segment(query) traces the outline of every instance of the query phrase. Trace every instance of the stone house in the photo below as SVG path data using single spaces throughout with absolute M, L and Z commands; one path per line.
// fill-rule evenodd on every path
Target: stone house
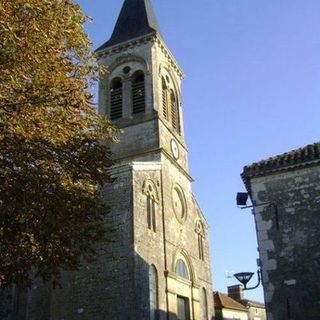
M 78 272 L 65 272 L 61 280 L 62 289 L 51 290 L 50 286 L 36 285 L 26 294 L 13 300 L 10 311 L 1 320 L 189 320 L 210 320 L 214 318 L 214 309 L 208 239 L 208 224 L 192 192 L 191 185 L 193 181 L 188 168 L 188 151 L 184 135 L 181 83 L 184 74 L 162 37 L 149 0 L 125 0 L 111 38 L 96 51 L 100 64 L 107 67 L 109 72 L 101 76 L 99 87 L 99 112 L 108 116 L 122 131 L 119 144 L 111 146 L 116 164 L 112 171 L 116 181 L 104 188 L 104 198 L 111 211 L 105 217 L 110 230 L 110 237 L 115 241 L 98 246 L 98 260 L 89 265 L 84 265 Z
M 248 320 L 248 311 L 246 307 L 241 304 L 241 303 L 230 297 L 226 294 L 217 291 L 215 292 L 214 293 L 214 299 L 216 316 L 216 320 Z
M 244 299 L 240 302 L 247 308 L 248 312 L 248 320 L 266 320 L 266 309 L 264 304 L 260 302 L 246 299 Z
M 229 286 L 228 289 L 228 296 L 236 301 L 240 303 L 246 308 L 248 315 L 248 320 L 266 320 L 266 311 L 264 303 L 247 299 L 244 298 L 244 291 L 242 285 L 237 285 Z
M 320 142 L 289 152 L 246 166 L 242 174 L 242 178 L 253 203 L 254 207 L 253 211 L 255 220 L 262 271 L 262 276 L 268 320 L 292 319 L 297 320 L 316 320 L 320 318 L 320 205 Z

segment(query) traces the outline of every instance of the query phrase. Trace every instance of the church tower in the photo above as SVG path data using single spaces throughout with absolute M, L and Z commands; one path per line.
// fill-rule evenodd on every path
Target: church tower
M 123 131 L 119 136 L 120 142 L 111 146 L 116 165 L 111 169 L 116 181 L 104 188 L 103 195 L 109 210 L 106 214 L 105 222 L 108 228 L 109 241 L 97 247 L 97 258 L 93 263 L 85 265 L 77 272 L 65 272 L 61 279 L 62 288 L 53 290 L 49 285 L 35 284 L 26 296 L 17 298 L 14 316 L 8 312 L 4 320 L 213 320 L 214 310 L 208 240 L 208 225 L 192 193 L 188 164 L 188 152 L 184 136 L 181 84 L 183 72 L 164 41 L 149 0 L 125 0 L 110 40 L 96 50 L 100 64 L 107 68 L 107 72 L 101 76 L 99 87 L 99 112 L 108 116 Z
M 114 235 L 117 253 L 113 252 L 114 262 L 119 273 L 109 270 L 115 282 L 111 289 L 116 291 L 121 302 L 126 295 L 126 302 L 122 303 L 112 300 L 113 312 L 109 319 L 139 319 L 161 320 L 174 319 L 211 320 L 214 312 L 213 307 L 208 240 L 208 225 L 192 193 L 188 164 L 188 152 L 184 135 L 181 83 L 185 75 L 164 41 L 151 5 L 150 0 L 125 0 L 110 40 L 97 49 L 99 63 L 108 69 L 101 79 L 99 89 L 99 112 L 108 116 L 123 131 L 119 136 L 120 143 L 111 146 L 117 164 L 113 170 L 116 178 L 115 185 L 106 187 L 105 196 L 111 209 L 110 220 L 116 230 Z
M 116 159 L 125 162 L 136 160 L 158 161 L 165 154 L 184 174 L 188 176 L 187 150 L 184 139 L 181 94 L 181 81 L 184 77 L 183 72 L 162 38 L 159 27 L 149 0 L 129 0 L 124 2 L 123 6 L 110 40 L 97 49 L 98 56 L 101 64 L 105 66 L 108 71 L 100 81 L 99 102 L 99 112 L 105 114 L 119 127 L 124 131 L 121 137 L 121 143 L 112 148 Z

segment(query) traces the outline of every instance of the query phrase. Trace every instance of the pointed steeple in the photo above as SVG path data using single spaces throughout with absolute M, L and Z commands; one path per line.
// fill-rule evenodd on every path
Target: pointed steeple
M 150 2 L 150 0 L 125 0 L 113 32 L 111 38 L 107 42 L 97 49 L 98 51 L 111 46 L 139 37 L 154 33 L 160 33 L 160 30 Z

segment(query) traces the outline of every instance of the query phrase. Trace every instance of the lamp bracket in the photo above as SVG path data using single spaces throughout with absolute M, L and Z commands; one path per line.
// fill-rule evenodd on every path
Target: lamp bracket
M 241 207 L 238 207 L 243 210 L 243 209 L 254 208 L 262 206 L 272 205 L 276 206 L 270 202 L 265 202 L 257 205 L 253 205 Z
M 258 278 L 258 282 L 257 285 L 253 287 L 247 288 L 245 284 L 244 287 L 243 291 L 244 290 L 253 290 L 259 287 L 259 284 L 260 286 L 262 276 L 261 275 L 261 271 L 259 268 L 257 271 Z

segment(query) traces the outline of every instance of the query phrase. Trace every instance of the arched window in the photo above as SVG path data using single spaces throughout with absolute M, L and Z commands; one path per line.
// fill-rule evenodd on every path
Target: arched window
M 154 265 L 151 265 L 149 269 L 149 290 L 150 310 L 150 320 L 157 320 L 158 310 L 158 279 L 157 270 Z
M 163 76 L 162 79 L 162 107 L 163 115 L 166 120 L 169 120 L 168 113 L 168 89 L 166 83 L 166 81 Z
M 171 81 L 170 80 L 169 76 L 165 76 L 167 77 L 162 77 L 162 105 L 163 117 L 167 120 L 178 133 L 180 133 L 180 127 L 179 112 L 178 101 Z
M 177 103 L 174 91 L 172 90 L 170 90 L 170 100 L 171 118 L 171 123 L 174 129 L 178 132 L 180 132 L 179 118 L 178 109 Z
M 152 197 L 148 196 L 147 199 L 147 216 L 148 228 L 154 232 L 156 232 L 156 214 L 155 201 Z
M 204 260 L 204 255 L 203 240 L 203 235 L 199 234 L 198 233 L 198 239 L 199 253 L 199 257 L 203 262 Z
M 121 118 L 122 118 L 122 100 L 123 92 L 122 80 L 119 78 L 115 78 L 111 81 L 110 88 L 110 118 L 111 120 L 115 120 Z
M 178 259 L 176 263 L 176 266 L 175 271 L 177 275 L 185 279 L 189 280 L 190 278 L 189 274 L 188 269 L 185 263 L 182 259 Z
M 204 232 L 202 223 L 199 221 L 197 221 L 196 224 L 196 231 L 198 239 L 198 245 L 199 259 L 203 261 L 204 261 Z
M 203 288 L 202 287 L 201 294 L 201 311 L 202 317 L 201 315 L 201 320 L 208 320 L 208 308 L 207 297 L 206 290 Z
M 132 110 L 133 114 L 136 114 L 145 112 L 145 77 L 143 72 L 141 71 L 136 71 L 132 77 Z
M 156 205 L 159 201 L 158 194 L 155 185 L 152 180 L 146 180 L 144 183 L 143 188 L 143 192 L 146 196 L 147 198 L 147 220 L 148 228 L 154 232 L 156 232 L 157 225 L 156 218 Z

